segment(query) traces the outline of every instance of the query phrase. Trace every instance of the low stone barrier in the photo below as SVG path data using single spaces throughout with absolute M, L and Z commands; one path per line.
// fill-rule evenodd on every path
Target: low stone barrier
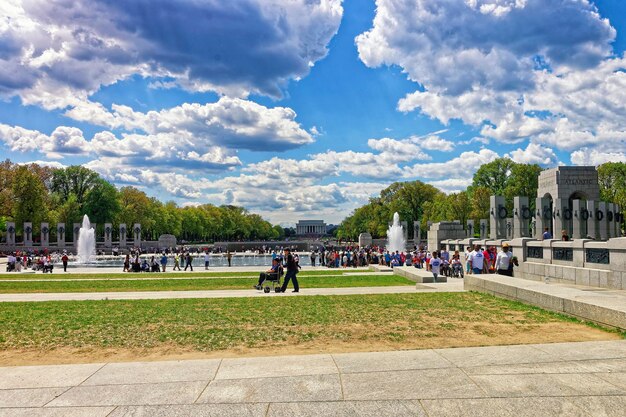
M 434 281 L 433 274 L 425 269 L 416 268 L 412 266 L 403 266 L 399 267 L 393 267 L 393 273 L 413 281 L 417 283 L 433 283 Z M 446 282 L 448 277 L 440 275 L 437 279 L 437 283 Z
M 567 287 L 494 274 L 484 275 L 466 275 L 464 279 L 464 290 L 473 291 L 490 294 L 499 297 L 519 301 L 552 311 L 565 314 L 596 323 L 626 330 L 626 294 L 611 294 L 610 292 L 590 291 L 584 289 Z

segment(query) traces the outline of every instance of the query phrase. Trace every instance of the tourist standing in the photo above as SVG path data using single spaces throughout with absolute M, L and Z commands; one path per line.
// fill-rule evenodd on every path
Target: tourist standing
M 186 271 L 188 267 L 189 267 L 191 271 L 193 271 L 192 260 L 193 260 L 190 252 L 187 252 L 186 257 L 186 267 L 185 265 L 184 271 Z
M 130 272 L 130 256 L 131 255 L 127 254 L 124 261 L 123 268 L 123 272 Z
M 174 262 L 173 271 L 177 270 L 179 271 L 181 270 L 180 265 L 180 257 L 177 251 L 174 256 Z
M 299 292 L 299 284 L 297 280 L 297 275 L 299 267 L 291 253 L 289 248 L 285 248 L 284 250 L 286 265 L 286 273 L 283 284 L 281 288 L 281 292 L 285 293 L 290 280 L 293 280 L 293 284 L 294 288 L 293 292 Z
M 162 269 L 162 272 L 166 272 L 166 268 L 167 262 L 168 260 L 166 255 L 163 251 L 160 261 Z
M 475 245 L 474 250 L 470 255 L 469 260 L 471 269 L 473 274 L 482 274 L 483 270 L 485 266 L 484 259 L 484 255 L 479 245 Z
M 501 275 L 513 276 L 513 269 L 512 254 L 509 250 L 509 243 L 504 243 L 500 252 L 496 255 L 495 268 L 496 272 Z
M 231 267 L 232 255 L 230 251 L 229 252 L 228 250 L 227 255 L 228 266 Z
M 434 282 L 437 282 L 438 275 L 440 274 L 440 268 L 442 264 L 442 260 L 438 257 L 438 253 L 436 251 L 432 252 L 432 258 L 431 258 L 429 263 L 430 265 L 430 269 L 432 273 L 433 274 Z
M 61 259 L 63 266 L 64 273 L 65 272 L 67 272 L 67 267 L 69 259 L 66 252 L 64 251 Z
M 468 246 L 465 250 L 464 255 L 464 259 L 466 268 L 466 272 L 467 274 L 471 274 L 471 266 L 469 258 L 470 258 L 471 252 L 472 252 L 470 247 Z
M 313 267 L 315 267 L 316 255 L 316 254 L 315 250 L 312 250 L 310 255 L 311 265 Z
M 206 252 L 205 250 L 204 260 L 205 266 L 205 270 L 208 270 L 210 261 L 210 257 L 208 249 Z
M 552 234 L 550 232 L 548 227 L 546 227 L 545 226 L 544 231 L 542 236 L 543 240 L 549 240 L 553 238 Z

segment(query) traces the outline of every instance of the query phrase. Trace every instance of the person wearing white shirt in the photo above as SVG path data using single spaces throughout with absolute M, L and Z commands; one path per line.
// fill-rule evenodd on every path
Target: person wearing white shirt
M 468 246 L 465 251 L 464 255 L 464 259 L 466 266 L 466 273 L 471 274 L 471 267 L 470 263 L 469 258 L 472 252 L 470 247 Z
M 436 251 L 432 253 L 432 257 L 430 260 L 430 268 L 434 278 L 434 282 L 437 282 L 437 278 L 440 272 L 440 268 L 443 262 L 442 261 L 438 256 Z
M 513 276 L 513 262 L 512 260 L 513 256 L 509 249 L 508 243 L 503 243 L 501 251 L 497 255 L 495 264 L 495 268 L 498 274 L 503 275 L 509 276 Z
M 473 274 L 482 274 L 484 267 L 484 256 L 479 245 L 475 245 L 474 249 L 471 253 L 469 257 L 470 268 L 471 268 Z
M 209 250 L 205 251 L 204 258 L 205 266 L 205 270 L 208 270 L 210 263 L 210 255 L 208 251 Z

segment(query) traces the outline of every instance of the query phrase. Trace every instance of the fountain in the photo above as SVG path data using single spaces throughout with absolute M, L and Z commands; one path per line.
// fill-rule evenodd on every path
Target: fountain
M 91 261 L 95 254 L 95 248 L 96 244 L 95 239 L 95 230 L 91 228 L 91 224 L 89 219 L 87 215 L 84 215 L 83 219 L 82 226 L 79 231 L 77 243 L 77 253 L 78 263 L 84 264 Z
M 403 227 L 400 225 L 399 214 L 396 212 L 393 217 L 393 224 L 388 228 L 387 235 L 388 240 L 387 243 L 387 249 L 389 252 L 393 252 L 397 251 L 402 252 L 406 250 L 406 241 L 404 235 Z

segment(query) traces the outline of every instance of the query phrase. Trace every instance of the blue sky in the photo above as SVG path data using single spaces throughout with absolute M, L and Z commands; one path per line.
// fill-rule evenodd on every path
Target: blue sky
M 36 161 L 54 166 L 85 165 L 119 186 L 133 185 L 164 201 L 173 200 L 182 205 L 209 203 L 241 205 L 277 223 L 292 224 L 299 219 L 321 218 L 335 224 L 392 182 L 420 179 L 450 193 L 465 189 L 477 167 L 499 157 L 550 167 L 558 165 L 597 165 L 607 161 L 626 161 L 626 7 L 621 0 L 346 0 L 245 0 L 223 1 L 155 0 L 109 1 L 99 0 L 4 0 L 0 6 L 0 151 L 2 155 L 20 163 Z

